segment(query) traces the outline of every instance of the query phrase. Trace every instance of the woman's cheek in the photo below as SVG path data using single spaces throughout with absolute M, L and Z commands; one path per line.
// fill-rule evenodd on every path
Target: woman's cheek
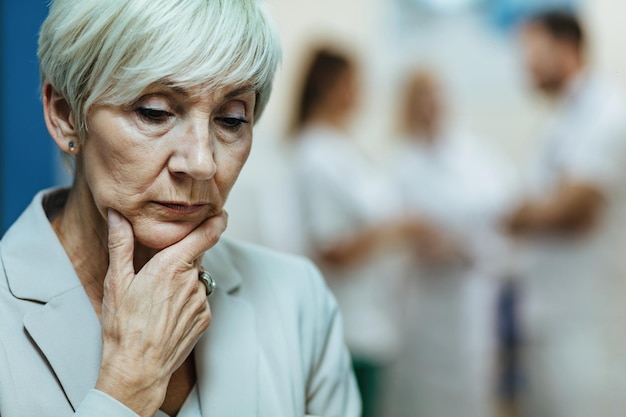
M 219 192 L 223 202 L 225 202 L 239 175 L 241 171 L 241 167 L 237 168 L 239 169 L 234 169 L 223 174 L 216 178 L 216 181 Z

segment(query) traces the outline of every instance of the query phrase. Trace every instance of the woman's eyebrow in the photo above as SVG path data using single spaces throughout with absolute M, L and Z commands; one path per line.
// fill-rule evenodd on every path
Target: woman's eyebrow
M 179 86 L 173 84 L 166 81 L 159 81 L 152 84 L 145 89 L 151 94 L 155 94 L 162 93 L 171 92 L 177 95 L 184 96 L 190 96 L 190 92 L 186 88 Z
M 242 95 L 248 93 L 257 91 L 256 90 L 253 86 L 249 85 L 245 85 L 229 92 L 223 97 L 226 99 L 231 99 Z

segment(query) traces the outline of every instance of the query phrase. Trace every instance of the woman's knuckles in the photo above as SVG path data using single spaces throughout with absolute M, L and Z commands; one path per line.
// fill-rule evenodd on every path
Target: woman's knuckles
M 204 333 L 210 326 L 212 322 L 212 315 L 209 310 L 208 310 L 200 314 L 198 318 L 199 322 L 200 333 Z

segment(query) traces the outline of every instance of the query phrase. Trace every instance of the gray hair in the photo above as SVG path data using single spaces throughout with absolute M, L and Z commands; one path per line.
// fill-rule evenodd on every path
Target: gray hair
M 233 85 L 252 85 L 256 92 L 255 121 L 259 118 L 269 98 L 274 74 L 281 55 L 280 45 L 272 23 L 260 0 L 52 0 L 49 13 L 41 28 L 38 53 L 42 83 L 47 81 L 68 101 L 82 141 L 88 130 L 87 115 L 92 104 L 122 105 L 133 103 L 150 84 L 161 83 L 185 89 L 197 86 L 215 88 Z

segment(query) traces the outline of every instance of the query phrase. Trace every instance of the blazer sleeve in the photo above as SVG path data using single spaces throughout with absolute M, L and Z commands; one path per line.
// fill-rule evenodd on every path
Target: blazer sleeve
M 324 417 L 361 417 L 361 401 L 352 369 L 351 359 L 345 344 L 342 320 L 336 301 L 326 286 L 322 276 L 314 266 L 310 264 L 311 291 L 308 295 L 309 304 L 313 310 L 310 314 L 313 319 L 312 347 L 309 377 L 307 382 L 306 413 Z
M 136 413 L 112 397 L 98 390 L 92 388 L 87 395 L 76 411 L 75 417 L 139 417 Z

